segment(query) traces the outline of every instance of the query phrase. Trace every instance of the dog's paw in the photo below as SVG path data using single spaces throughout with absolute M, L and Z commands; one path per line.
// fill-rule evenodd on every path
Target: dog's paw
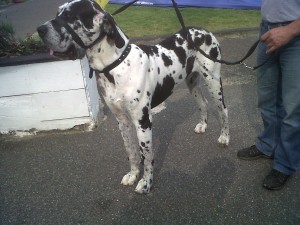
M 137 180 L 139 175 L 139 171 L 134 172 L 130 171 L 132 172 L 127 173 L 123 178 L 121 182 L 122 185 L 133 185 L 136 181 Z
M 205 133 L 207 126 L 208 125 L 204 122 L 200 123 L 198 123 L 195 128 L 195 130 L 194 128 L 195 133 L 201 134 L 199 133 Z
M 139 182 L 137 186 L 136 187 L 135 192 L 142 194 L 146 194 L 149 193 L 152 185 L 151 179 L 150 181 L 145 180 L 147 179 L 142 178 Z
M 227 147 L 229 144 L 229 138 L 230 140 L 229 136 L 225 135 L 221 135 L 218 139 L 218 142 L 219 146 L 223 147 Z

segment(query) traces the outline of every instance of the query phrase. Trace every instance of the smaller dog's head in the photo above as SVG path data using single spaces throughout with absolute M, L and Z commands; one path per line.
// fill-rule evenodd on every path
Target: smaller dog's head
M 91 48 L 106 37 L 106 39 L 110 45 L 114 45 L 118 48 L 122 48 L 125 44 L 125 41 L 116 25 L 114 20 L 111 15 L 104 11 L 97 3 L 92 0 L 72 0 L 58 8 L 59 9 L 56 18 L 45 23 L 37 28 L 38 33 L 45 44 L 50 50 L 50 53 L 59 57 L 69 59 L 76 59 L 81 58 L 85 55 L 85 51 L 87 48 Z

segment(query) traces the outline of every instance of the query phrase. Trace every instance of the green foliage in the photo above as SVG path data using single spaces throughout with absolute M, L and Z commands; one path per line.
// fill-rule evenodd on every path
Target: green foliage
M 1 35 L 12 35 L 14 34 L 14 30 L 12 25 L 10 24 L 1 22 L 0 25 L 0 29 Z
M 39 53 L 47 51 L 46 47 L 44 45 L 40 39 L 36 36 L 32 36 L 20 41 L 16 40 L 14 36 L 14 32 L 13 28 L 11 24 L 1 23 L 0 26 L 0 57 L 9 57 L 14 56 L 27 55 Z
M 125 33 L 130 37 L 154 36 L 158 36 L 167 34 L 171 34 L 178 31 L 181 27 L 174 10 L 172 7 L 168 8 L 133 6 L 121 13 L 115 16 L 115 20 Z M 260 10 L 237 10 L 225 9 L 203 8 L 181 8 L 180 10 L 183 16 L 186 26 L 194 26 L 201 27 L 207 30 L 214 31 L 228 29 L 254 27 L 258 27 L 260 22 Z M 120 7 L 121 5 L 109 4 L 106 9 L 107 11 L 111 13 Z
M 29 37 L 24 40 L 20 41 L 20 45 L 18 51 L 19 54 L 22 55 L 26 54 L 26 55 L 39 53 L 46 52 L 48 51 L 43 42 L 38 38 L 34 36 L 30 36 L 32 37 Z

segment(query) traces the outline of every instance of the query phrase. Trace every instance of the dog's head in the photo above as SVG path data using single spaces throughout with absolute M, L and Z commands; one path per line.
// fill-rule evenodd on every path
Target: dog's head
M 45 23 L 37 28 L 39 35 L 45 44 L 50 50 L 50 54 L 52 54 L 62 58 L 73 59 L 81 58 L 85 55 L 85 51 L 87 48 L 91 48 L 106 37 L 106 39 L 110 45 L 114 45 L 118 48 L 122 48 L 125 44 L 125 41 L 116 25 L 114 20 L 111 15 L 104 11 L 97 3 L 92 0 L 72 0 L 59 7 L 59 9 L 56 18 Z

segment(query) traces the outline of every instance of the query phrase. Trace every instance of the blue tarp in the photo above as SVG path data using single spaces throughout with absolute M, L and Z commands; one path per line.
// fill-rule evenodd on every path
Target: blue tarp
M 261 6 L 261 1 L 263 0 L 175 0 L 177 3 L 179 7 L 197 7 L 216 8 L 220 8 L 239 9 L 259 9 Z M 170 7 L 172 6 L 172 1 L 170 0 L 141 0 L 134 4 L 136 5 L 149 6 Z M 132 0 L 110 0 L 110 3 L 117 4 L 125 4 L 131 1 Z

